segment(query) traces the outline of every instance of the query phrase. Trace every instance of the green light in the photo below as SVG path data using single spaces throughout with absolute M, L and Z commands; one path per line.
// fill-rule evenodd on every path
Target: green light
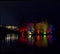
M 43 34 L 46 34 L 45 30 Z
M 45 34 L 43 37 L 44 42 L 44 46 L 45 46 L 49 45 L 47 43 L 47 39 Z
M 46 39 L 46 35 L 44 35 L 44 39 Z

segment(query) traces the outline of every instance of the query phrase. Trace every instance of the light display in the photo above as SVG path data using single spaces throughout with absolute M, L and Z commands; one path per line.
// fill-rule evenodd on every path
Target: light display
M 35 30 L 34 25 L 33 23 L 29 23 L 26 27 L 27 27 L 27 32 L 34 33 Z
M 28 23 L 27 26 L 21 27 L 19 28 L 18 32 L 21 32 L 21 34 L 16 36 L 15 34 L 8 34 L 6 38 L 5 36 L 5 40 L 8 42 L 10 41 L 14 42 L 12 41 L 17 40 L 21 43 L 29 45 L 34 45 L 34 44 L 39 47 L 47 47 L 48 45 L 48 43 L 53 43 L 54 39 L 54 37 L 52 34 L 54 29 L 55 30 L 54 26 L 50 24 L 50 25 L 46 22 L 41 22 L 37 23 Z M 7 27 L 10 28 L 10 27 L 11 26 Z M 14 27 L 13 26 L 13 28 L 14 28 Z M 48 33 L 49 33 L 49 34 L 48 35 Z M 18 36 L 19 36 L 19 37 L 18 38 Z
M 26 44 L 30 45 L 28 44 L 33 45 L 35 40 L 34 39 L 34 35 L 33 37 L 30 33 L 27 38 L 28 43 Z
M 20 28 L 21 33 L 22 32 L 23 33 L 26 31 L 27 32 L 27 36 L 26 34 L 27 38 L 26 41 L 27 39 L 27 44 L 28 44 L 32 45 L 30 44 L 34 45 L 31 43 L 34 43 L 35 39 L 34 38 L 35 36 L 36 40 L 35 44 L 40 47 L 40 46 L 44 47 L 48 46 L 48 42 L 52 43 L 53 41 L 53 36 L 49 35 L 51 34 L 47 35 L 47 33 L 52 33 L 52 32 L 54 29 L 53 25 L 50 24 L 49 26 L 47 22 L 39 22 L 41 23 L 36 23 L 35 27 L 34 24 L 35 23 L 30 23 L 24 28 L 26 29 Z M 37 37 L 36 34 L 33 38 L 33 33 L 36 32 L 37 33 Z M 44 35 L 39 35 L 42 33 Z M 21 35 L 23 36 L 25 34 Z M 22 40 L 23 40 L 23 39 L 22 38 Z

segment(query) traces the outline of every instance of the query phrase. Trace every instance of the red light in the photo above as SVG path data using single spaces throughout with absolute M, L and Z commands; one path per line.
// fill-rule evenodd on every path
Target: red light
M 20 27 L 19 30 L 19 32 L 22 32 L 27 31 L 27 28 L 25 27 Z
M 47 40 L 50 40 L 51 36 L 49 34 L 47 37 Z
M 51 29 L 49 27 L 46 32 L 49 33 L 51 32 Z
M 24 37 L 20 37 L 19 40 L 19 42 L 27 44 L 25 43 L 27 43 L 27 39 Z

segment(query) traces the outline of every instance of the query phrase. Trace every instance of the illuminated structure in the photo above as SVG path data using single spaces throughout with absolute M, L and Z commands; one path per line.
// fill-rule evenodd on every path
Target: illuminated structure
M 38 22 L 40 23 L 35 23 L 37 25 L 34 25 L 34 23 L 29 23 L 28 25 L 24 27 L 20 27 L 19 31 L 22 32 L 22 36 L 20 37 L 24 38 L 26 36 L 23 35 L 26 34 L 27 38 L 25 38 L 26 39 L 25 42 L 27 41 L 28 43 L 27 44 L 33 45 L 36 38 L 36 42 L 35 42 L 37 46 L 41 47 L 39 46 L 45 47 L 43 46 L 48 46 L 48 42 L 52 43 L 53 41 L 53 36 L 50 34 L 54 33 L 52 31 L 55 29 L 53 25 L 50 24 L 50 25 L 46 22 Z M 38 34 L 34 36 L 33 34 L 36 32 Z M 42 32 L 43 35 L 41 35 Z M 46 34 L 50 33 L 49 34 L 49 35 Z M 24 39 L 20 39 L 23 40 L 24 40 Z M 27 33 L 25 33 L 25 32 L 26 32 Z M 34 37 L 35 37 L 35 38 L 34 39 Z
M 53 35 L 52 34 L 54 29 L 55 29 L 53 25 L 49 24 L 46 22 L 40 22 L 38 23 L 28 23 L 27 26 L 24 26 L 19 28 L 16 26 L 7 26 L 5 27 L 12 30 L 16 30 L 21 33 L 20 35 L 12 34 L 7 34 L 7 36 L 5 38 L 6 42 L 11 42 L 12 40 L 12 42 L 16 40 L 17 40 L 21 43 L 29 45 L 34 45 L 34 44 L 39 47 L 42 46 L 40 47 L 44 47 L 48 46 L 48 42 L 53 43 L 54 39 Z M 48 34 L 48 35 L 47 36 L 47 34 Z M 19 37 L 18 38 L 18 36 L 19 36 Z
M 16 26 L 8 25 L 10 26 L 7 26 L 5 27 L 11 30 L 18 30 L 18 27 Z

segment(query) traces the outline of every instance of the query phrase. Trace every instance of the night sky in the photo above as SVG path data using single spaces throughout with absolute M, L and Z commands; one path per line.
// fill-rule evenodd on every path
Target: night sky
M 40 1 L 34 1 L 36 2 L 31 1 L 27 2 L 28 1 L 13 2 L 7 2 L 9 1 L 5 2 L 0 2 L 0 21 L 1 23 L 0 24 L 3 25 L 18 25 L 18 26 L 23 22 L 36 22 L 37 20 L 37 22 L 41 20 L 42 18 L 47 19 L 50 23 L 60 25 L 59 23 L 59 19 L 60 15 L 59 17 L 60 12 L 59 14 L 60 10 L 59 11 L 60 7 L 59 4 L 60 6 L 60 2 L 59 1 L 55 1 L 49 0 L 51 1 L 42 1 L 38 2 Z M 24 20 L 23 21 L 23 19 L 24 19 Z

